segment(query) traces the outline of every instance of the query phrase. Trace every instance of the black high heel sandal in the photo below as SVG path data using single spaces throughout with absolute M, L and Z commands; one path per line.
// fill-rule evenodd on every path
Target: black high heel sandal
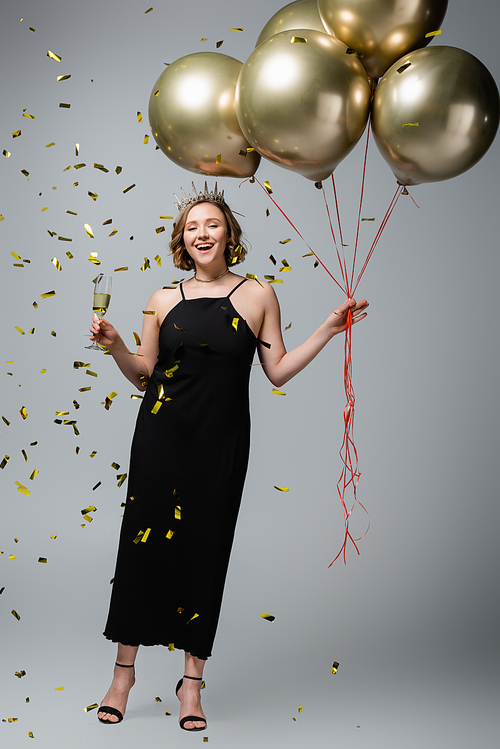
M 99 707 L 98 712 L 104 712 L 113 715 L 119 719 L 116 721 L 110 721 L 106 719 L 99 718 L 98 714 L 98 719 L 101 723 L 115 725 L 119 723 L 123 720 L 123 715 L 120 711 L 115 708 L 108 706 L 103 705 Z M 134 677 L 135 675 L 135 668 L 134 664 L 121 664 L 115 661 L 115 665 L 120 667 L 127 668 L 134 668 Z
M 196 732 L 205 730 L 207 727 L 207 719 L 199 716 L 186 716 L 179 721 L 180 728 L 189 732 Z M 203 678 L 184 675 L 178 682 L 175 689 L 176 695 L 178 699 L 180 699 L 178 693 L 183 683 L 183 679 L 185 678 L 193 680 L 202 681 Z M 185 723 L 192 721 L 201 721 L 205 722 L 205 726 L 201 727 L 186 728 Z

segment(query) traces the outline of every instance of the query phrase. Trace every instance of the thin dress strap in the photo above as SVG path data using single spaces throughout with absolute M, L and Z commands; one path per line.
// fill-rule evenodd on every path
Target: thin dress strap
M 248 279 L 244 278 L 240 283 L 235 286 L 227 296 L 228 299 L 244 282 Z
M 181 293 L 183 301 L 184 300 L 186 299 L 185 296 L 183 289 L 183 285 L 181 282 L 179 286 Z

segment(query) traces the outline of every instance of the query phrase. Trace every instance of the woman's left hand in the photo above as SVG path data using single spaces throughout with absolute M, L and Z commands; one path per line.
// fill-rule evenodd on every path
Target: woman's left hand
M 366 309 L 369 305 L 367 301 L 363 300 L 358 303 L 353 299 L 348 299 L 346 302 L 334 310 L 328 317 L 326 322 L 333 336 L 346 331 L 349 310 L 351 310 L 352 318 L 352 325 L 367 317 Z

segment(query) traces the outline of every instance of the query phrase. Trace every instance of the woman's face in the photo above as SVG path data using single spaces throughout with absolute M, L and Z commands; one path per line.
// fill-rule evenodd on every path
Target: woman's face
M 183 234 L 184 243 L 188 253 L 197 266 L 210 265 L 224 259 L 224 254 L 228 238 L 227 226 L 224 214 L 214 203 L 205 202 L 193 205 L 188 214 Z

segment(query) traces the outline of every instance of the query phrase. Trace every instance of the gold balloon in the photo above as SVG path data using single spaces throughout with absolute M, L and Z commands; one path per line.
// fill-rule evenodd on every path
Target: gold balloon
M 481 159 L 492 143 L 499 125 L 500 103 L 498 89 L 489 71 L 478 59 L 463 50 L 451 47 L 437 46 L 427 49 L 417 50 L 402 58 L 389 69 L 378 85 L 374 96 L 372 122 L 376 142 L 382 155 L 389 164 L 399 182 L 405 186 L 444 180 L 457 176 L 470 168 Z
M 260 156 L 254 152 L 247 153 L 248 144 L 239 127 L 235 112 L 234 98 L 236 82 L 242 66 L 241 62 L 229 56 L 213 52 L 202 52 L 188 55 L 177 60 L 164 70 L 153 87 L 149 103 L 149 120 L 153 135 L 159 147 L 170 159 L 183 168 L 200 174 L 244 178 L 254 174 L 260 162 Z
M 242 68 L 236 90 L 236 110 L 240 126 L 245 136 L 261 155 L 278 165 L 296 172 L 314 181 L 319 181 L 329 176 L 341 160 L 350 152 L 361 136 L 366 125 L 371 95 L 371 90 L 365 71 L 357 58 L 346 53 L 346 45 L 328 34 L 309 29 L 296 29 L 272 36 L 257 47 Z
M 263 28 L 256 42 L 256 47 L 275 34 L 288 30 L 292 30 L 298 28 L 304 28 L 316 30 L 327 33 L 319 14 L 317 0 L 297 0 L 283 7 L 273 15 Z
M 362 62 L 370 78 L 378 78 L 399 58 L 412 50 L 426 46 L 433 38 L 425 35 L 439 30 L 447 9 L 448 0 L 318 0 L 319 13 L 326 28 L 350 47 L 362 55 Z

